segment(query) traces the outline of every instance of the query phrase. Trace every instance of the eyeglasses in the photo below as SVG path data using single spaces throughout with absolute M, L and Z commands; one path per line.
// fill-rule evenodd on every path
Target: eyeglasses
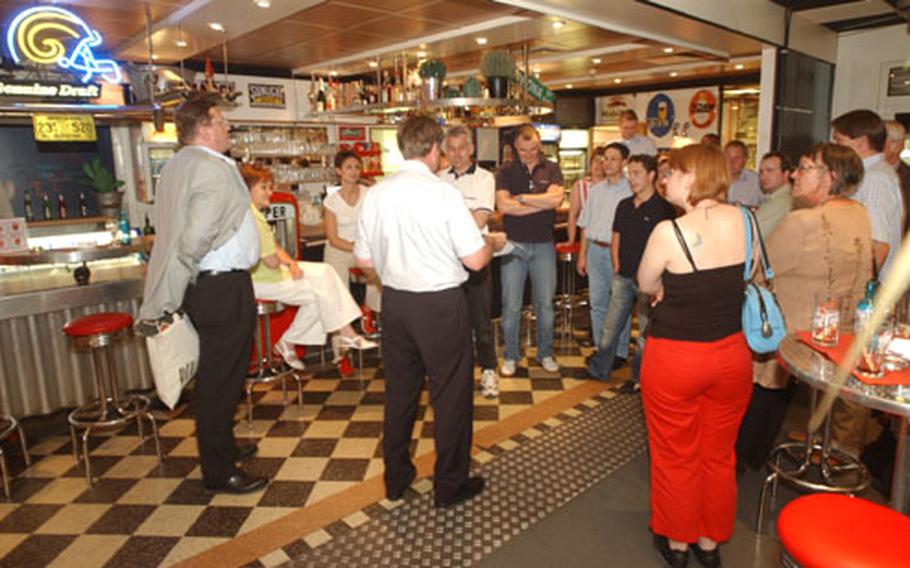
M 800 173 L 804 173 L 809 170 L 823 169 L 827 169 L 827 166 L 823 164 L 819 164 L 807 165 L 801 164 L 796 168 Z

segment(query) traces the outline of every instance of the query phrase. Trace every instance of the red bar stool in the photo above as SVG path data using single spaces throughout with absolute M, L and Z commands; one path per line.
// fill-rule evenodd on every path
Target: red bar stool
M 575 266 L 580 249 L 580 243 L 570 244 L 556 244 L 555 248 L 563 285 L 561 294 L 557 294 L 556 307 L 560 315 L 560 325 L 561 335 L 565 338 L 571 338 L 573 331 L 574 308 L 577 301 L 576 294 L 576 287 Z
M 104 312 L 87 316 L 68 322 L 62 330 L 70 337 L 77 349 L 88 349 L 92 350 L 97 398 L 73 410 L 68 416 L 74 455 L 78 464 L 80 460 L 76 433 L 77 429 L 83 429 L 82 442 L 82 455 L 84 459 L 86 478 L 89 484 L 93 484 L 88 443 L 89 437 L 94 429 L 122 426 L 135 418 L 140 440 L 145 440 L 141 418 L 146 417 L 151 424 L 152 434 L 159 463 L 161 459 L 160 445 L 155 417 L 150 413 L 150 399 L 141 395 L 131 395 L 121 400 L 116 384 L 112 346 L 115 341 L 123 339 L 129 332 L 134 320 L 128 313 Z
M 373 312 L 365 305 L 361 307 L 362 312 L 361 327 L 365 337 L 376 342 L 379 356 L 382 357 L 381 344 L 381 331 L 379 323 L 374 317 Z M 352 266 L 349 270 L 349 278 L 350 282 L 361 284 L 368 285 L 366 275 L 362 269 Z M 363 349 L 357 349 L 358 355 L 358 378 L 362 383 L 364 366 L 363 357 Z
M 18 421 L 14 418 L 10 416 L 0 417 L 0 441 L 4 441 L 10 437 L 13 433 L 17 433 L 22 448 L 23 456 L 26 467 L 30 466 L 31 462 L 24 433 Z M 2 481 L 5 495 L 8 499 L 10 496 L 8 473 L 5 456 L 2 446 L 0 446 L 0 470 L 2 470 Z
M 903 568 L 910 565 L 910 518 L 893 510 L 863 499 L 834 494 L 814 494 L 797 498 L 784 507 L 778 518 L 777 529 L 781 545 L 781 565 L 787 567 L 820 568 Z
M 253 350 L 254 363 L 248 374 L 246 385 L 247 413 L 247 426 L 252 429 L 252 417 L 253 413 L 252 392 L 256 384 L 267 384 L 277 381 L 281 381 L 285 405 L 288 405 L 287 387 L 286 380 L 288 376 L 294 379 L 297 385 L 297 398 L 298 412 L 302 414 L 302 379 L 294 369 L 284 370 L 276 365 L 276 359 L 273 355 L 273 345 L 271 333 L 271 317 L 285 311 L 285 305 L 278 301 L 256 299 L 256 304 L 258 320 Z

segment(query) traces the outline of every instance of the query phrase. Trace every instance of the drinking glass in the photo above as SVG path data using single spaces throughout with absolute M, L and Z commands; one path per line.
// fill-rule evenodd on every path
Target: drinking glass
M 811 335 L 813 343 L 825 347 L 837 346 L 839 339 L 840 317 L 840 303 L 838 298 L 827 296 L 817 296 L 816 299 L 813 315 Z
M 862 348 L 860 358 L 856 370 L 858 374 L 868 378 L 880 378 L 884 375 L 886 359 L 886 353 L 891 342 L 894 336 L 894 322 L 890 317 L 880 326 Z

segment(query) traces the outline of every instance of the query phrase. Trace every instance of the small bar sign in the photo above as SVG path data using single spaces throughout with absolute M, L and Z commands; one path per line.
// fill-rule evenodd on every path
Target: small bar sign
M 43 142 L 91 142 L 97 140 L 94 118 L 88 114 L 34 114 L 33 119 L 33 128 L 36 141 Z
M 28 250 L 27 241 L 28 241 L 27 230 L 27 225 L 24 218 L 18 217 L 9 219 L 0 219 L 0 253 L 15 252 L 22 252 Z
M 250 107 L 265 108 L 286 108 L 286 99 L 284 86 L 279 84 L 260 84 L 250 83 L 248 86 Z

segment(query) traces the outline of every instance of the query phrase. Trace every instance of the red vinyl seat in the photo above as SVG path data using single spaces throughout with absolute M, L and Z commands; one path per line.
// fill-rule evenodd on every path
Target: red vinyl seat
M 100 334 L 114 333 L 132 326 L 133 320 L 131 314 L 116 312 L 103 312 L 96 314 L 89 315 L 66 323 L 63 329 L 64 333 L 71 337 L 85 337 Z
M 580 243 L 577 242 L 572 244 L 566 244 L 560 243 L 555 245 L 555 249 L 557 254 L 578 254 L 580 251 Z
M 818 493 L 801 497 L 788 504 L 778 516 L 777 529 L 783 550 L 797 564 L 805 568 L 836 568 L 840 567 L 861 568 L 904 568 L 910 565 L 910 518 L 893 510 L 866 500 L 837 494 Z

